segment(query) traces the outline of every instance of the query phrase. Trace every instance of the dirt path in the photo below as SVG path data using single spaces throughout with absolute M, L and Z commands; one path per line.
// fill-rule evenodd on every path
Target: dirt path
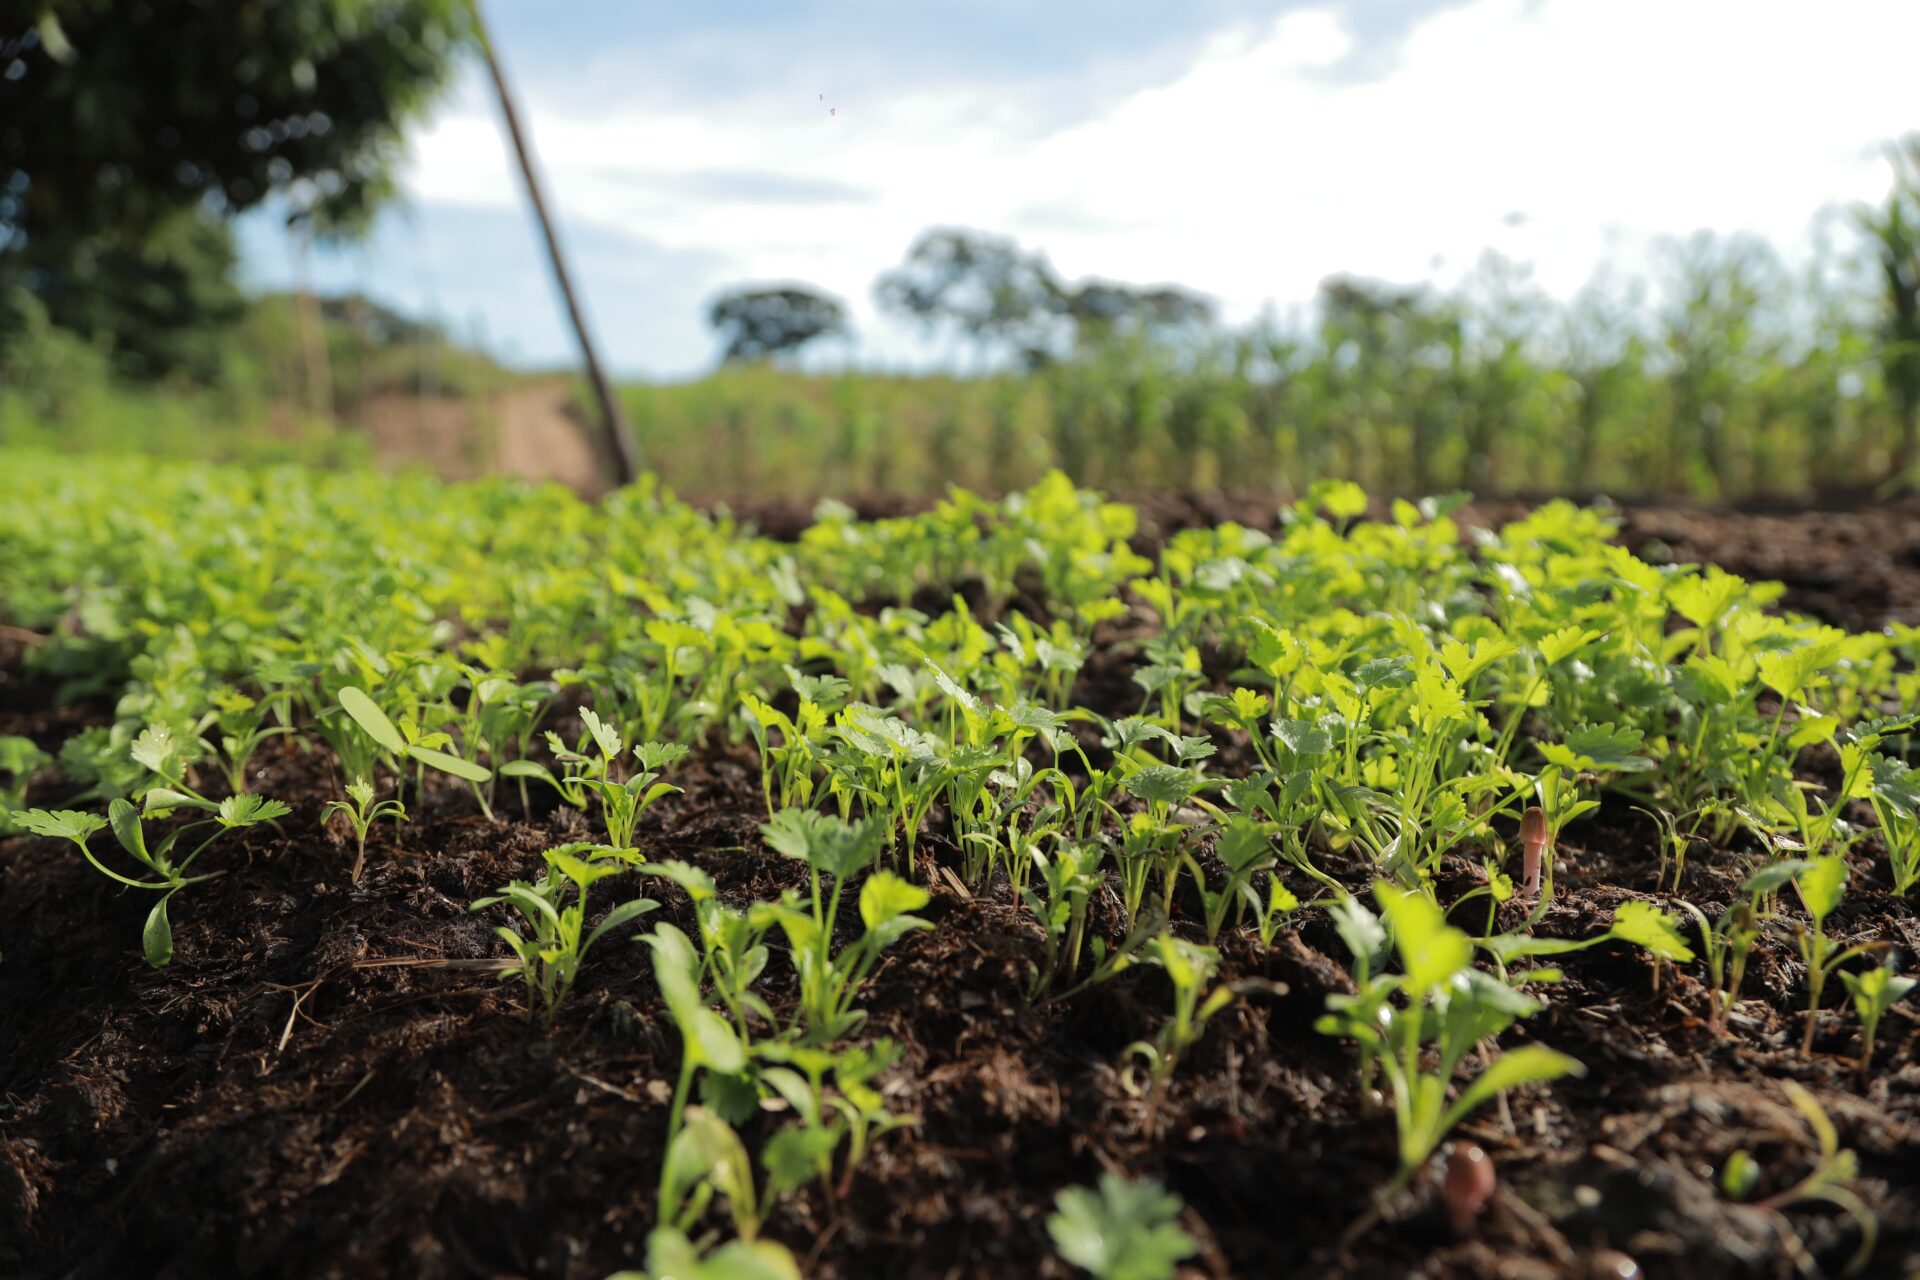
M 571 412 L 571 393 L 567 384 L 555 382 L 517 389 L 499 398 L 497 471 L 533 480 L 555 480 L 591 497 L 606 489 L 604 471 L 592 442 Z
M 395 393 L 374 397 L 364 407 L 362 418 L 372 439 L 375 461 L 383 467 L 423 466 L 446 479 L 469 479 L 483 474 L 502 473 L 538 481 L 555 480 L 591 497 L 607 487 L 592 442 L 570 411 L 570 389 L 564 381 L 549 381 L 516 386 L 485 397 L 424 397 Z

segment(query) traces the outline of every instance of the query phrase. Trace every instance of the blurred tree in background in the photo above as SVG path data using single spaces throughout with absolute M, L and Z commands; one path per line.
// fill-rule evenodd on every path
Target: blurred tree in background
M 874 292 L 880 307 L 931 332 L 948 331 L 971 341 L 981 362 L 997 354 L 1011 354 L 1029 369 L 1043 366 L 1056 355 L 1062 339 L 1066 294 L 1044 256 L 1022 250 L 1013 239 L 960 229 L 940 228 L 926 232 L 911 246 L 904 265 L 879 277 Z
M 708 322 L 725 340 L 723 361 L 764 359 L 796 351 L 819 338 L 846 334 L 848 330 L 844 308 L 838 300 L 800 285 L 747 286 L 728 291 L 714 300 L 709 307 Z
M 237 315 L 231 281 L 234 251 L 221 220 L 277 195 L 287 198 L 289 211 L 321 235 L 353 232 L 391 193 L 404 130 L 445 83 L 469 33 L 464 0 L 46 0 L 10 6 L 0 21 L 0 291 L 23 288 L 41 299 L 55 323 L 107 343 L 121 372 L 142 377 L 207 375 L 208 349 Z
M 1892 463 L 1894 474 L 1904 475 L 1913 467 L 1920 444 L 1920 136 L 1915 136 L 1888 150 L 1895 176 L 1893 191 L 1883 209 L 1863 208 L 1857 213 L 1859 223 L 1872 239 L 1886 291 L 1886 309 L 1881 336 L 1882 375 L 1899 413 L 1899 434 Z

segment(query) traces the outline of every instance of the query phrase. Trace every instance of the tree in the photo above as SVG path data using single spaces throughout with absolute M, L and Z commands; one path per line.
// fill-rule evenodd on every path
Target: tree
M 821 337 L 847 333 L 845 310 L 839 300 L 798 285 L 741 287 L 720 295 L 708 307 L 708 322 L 726 341 L 722 359 L 730 361 L 762 359 L 794 351 Z
M 1097 279 L 1083 282 L 1067 292 L 1064 309 L 1075 325 L 1078 345 L 1100 341 L 1120 331 L 1136 330 L 1151 338 L 1162 339 L 1185 330 L 1196 330 L 1213 324 L 1217 314 L 1212 300 L 1175 286 L 1141 287 Z
M 222 337 L 237 315 L 231 238 L 218 220 L 278 194 L 319 234 L 343 234 L 362 227 L 389 192 L 404 127 L 445 83 L 471 27 L 463 0 L 30 0 L 0 16 L 0 288 L 24 287 L 42 299 L 52 321 L 107 343 L 122 374 L 210 376 Z
M 291 194 L 321 228 L 361 225 L 391 188 L 403 130 L 446 82 L 472 29 L 465 0 L 90 0 L 44 0 L 0 25 L 0 181 L 0 229 L 11 244 L 145 233 L 184 207 L 238 213 L 277 193 Z
M 231 231 L 223 221 L 198 211 L 180 211 L 165 220 L 140 242 L 92 239 L 74 247 L 74 254 L 56 270 L 36 271 L 28 276 L 28 288 L 40 298 L 51 322 L 103 348 L 119 376 L 142 381 L 179 376 L 206 385 L 221 379 L 230 341 L 248 306 L 234 276 L 237 254 Z
M 1043 255 L 1023 251 L 1013 239 L 962 229 L 940 228 L 923 233 L 910 249 L 904 265 L 882 275 L 875 285 L 875 296 L 882 309 L 916 322 L 929 332 L 947 328 L 971 340 L 983 355 L 999 346 L 1030 368 L 1042 366 L 1055 357 L 1065 334 L 1066 293 Z
M 1881 334 L 1882 376 L 1892 398 L 1897 421 L 1890 468 L 1893 479 L 1907 479 L 1920 451 L 1920 134 L 1888 149 L 1895 179 L 1884 209 L 1861 208 L 1856 211 L 1857 222 L 1870 237 L 1886 291 L 1887 306 Z

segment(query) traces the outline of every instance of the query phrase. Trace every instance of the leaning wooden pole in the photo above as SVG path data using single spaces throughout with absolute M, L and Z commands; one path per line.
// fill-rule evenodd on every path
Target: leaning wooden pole
M 530 147 L 480 11 L 479 0 L 472 0 L 471 8 L 476 36 L 500 104 L 502 116 L 548 251 L 551 266 L 582 354 L 588 379 L 600 411 L 600 422 L 605 448 L 620 485 L 630 484 L 637 478 L 640 463 L 629 426 L 590 336 L 535 169 Z

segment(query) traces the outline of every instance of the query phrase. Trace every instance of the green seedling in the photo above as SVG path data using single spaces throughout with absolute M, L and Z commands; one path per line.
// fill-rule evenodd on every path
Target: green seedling
M 765 968 L 770 953 L 762 940 L 774 924 L 763 912 L 740 911 L 721 903 L 711 877 L 697 867 L 675 860 L 641 864 L 639 873 L 663 878 L 685 889 L 694 908 L 704 960 L 703 972 L 734 1022 L 743 1043 L 749 1038 L 748 1013 L 754 1014 L 771 1026 L 775 1015 L 751 988 Z
M 1848 871 L 1844 860 L 1839 854 L 1827 854 L 1799 863 L 1793 881 L 1811 922 L 1795 928 L 1796 943 L 1807 971 L 1808 1007 L 1802 1045 L 1803 1055 L 1812 1053 L 1822 995 L 1828 978 L 1842 965 L 1870 950 L 1873 944 L 1843 945 L 1825 933 L 1825 922 L 1842 901 Z
M 1766 904 L 1797 875 L 1801 863 L 1784 860 L 1762 868 L 1743 883 L 1742 897 L 1735 900 L 1712 925 L 1700 908 L 1682 898 L 1674 901 L 1693 918 L 1701 939 L 1704 956 L 1716 996 L 1710 1008 L 1710 1024 L 1718 1029 L 1738 996 L 1751 950 L 1761 937 L 1763 925 L 1775 917 Z
M 937 739 L 872 706 L 856 703 L 839 712 L 832 731 L 838 747 L 825 761 L 830 774 L 829 785 L 842 802 L 842 818 L 849 816 L 848 807 L 853 797 L 859 797 L 867 815 L 888 817 L 888 833 L 902 843 L 909 874 L 915 869 L 918 835 L 929 810 L 945 791 L 950 777 L 950 751 Z
M 887 1132 L 916 1123 L 916 1117 L 892 1114 L 872 1081 L 896 1063 L 902 1054 L 897 1043 L 884 1039 L 867 1046 L 831 1051 L 807 1046 L 773 1043 L 756 1047 L 756 1057 L 773 1065 L 761 1067 L 759 1078 L 788 1104 L 799 1125 L 780 1131 L 769 1143 L 762 1157 L 776 1193 L 793 1190 L 817 1179 L 836 1203 L 845 1195 L 854 1173 L 862 1163 L 873 1141 Z M 847 1150 L 838 1179 L 834 1177 L 834 1156 L 844 1142 Z
M 1191 828 L 1177 817 L 1202 787 L 1202 779 L 1189 768 L 1155 764 L 1142 767 L 1125 778 L 1123 785 L 1127 793 L 1147 803 L 1146 811 L 1133 814 L 1125 823 L 1118 853 L 1122 880 L 1122 903 L 1129 930 L 1139 917 L 1150 878 L 1157 873 L 1161 882 L 1160 915 L 1170 915 L 1183 859 L 1183 839 Z
M 373 786 L 365 780 L 356 780 L 347 784 L 348 801 L 330 801 L 323 810 L 323 821 L 337 813 L 345 816 L 353 830 L 356 840 L 356 858 L 350 873 L 351 882 L 359 883 L 365 860 L 367 835 L 373 823 L 387 817 L 397 823 L 409 821 L 405 807 L 398 799 L 388 799 L 375 802 Z
M 657 901 L 641 898 L 616 905 L 591 931 L 585 928 L 589 889 L 594 883 L 627 870 L 623 864 L 601 860 L 608 852 L 603 846 L 575 843 L 544 851 L 547 873 L 539 882 L 513 881 L 491 896 L 476 900 L 469 909 L 477 911 L 504 903 L 513 907 L 524 920 L 526 932 L 502 925 L 495 930 L 515 954 L 515 960 L 505 971 L 508 976 L 519 975 L 527 985 L 529 1014 L 538 1008 L 551 1021 L 574 982 L 590 948 L 603 935 L 658 907 Z
M 1560 834 L 1569 823 L 1598 809 L 1599 801 L 1579 797 L 1577 784 L 1556 765 L 1549 765 L 1536 779 L 1534 789 L 1538 803 L 1523 814 L 1521 827 L 1524 880 L 1519 891 L 1536 899 L 1528 920 L 1529 927 L 1543 917 L 1553 898 L 1555 855 Z
M 1503 968 L 1521 960 L 1564 955 L 1578 952 L 1609 942 L 1623 942 L 1639 946 L 1659 959 L 1676 963 L 1689 963 L 1695 954 L 1682 937 L 1676 920 L 1644 900 L 1628 900 L 1616 909 L 1612 926 L 1605 932 L 1587 939 L 1540 938 L 1526 933 L 1512 933 L 1476 939 L 1475 943 L 1494 956 Z
M 1374 887 L 1404 972 L 1372 975 L 1356 970 L 1357 995 L 1331 994 L 1327 999 L 1328 1012 L 1315 1025 L 1322 1033 L 1353 1038 L 1361 1048 L 1363 1063 L 1378 1062 L 1391 1087 L 1399 1141 L 1400 1166 L 1378 1201 L 1383 1210 L 1413 1179 L 1452 1128 L 1481 1105 L 1516 1087 L 1584 1073 L 1578 1061 L 1542 1046 L 1528 1045 L 1494 1056 L 1482 1053 L 1483 1067 L 1449 1104 L 1446 1091 L 1470 1051 L 1540 1009 L 1540 1003 L 1470 966 L 1473 941 L 1446 922 L 1438 905 L 1422 894 L 1404 891 L 1383 881 Z M 1373 928 L 1357 929 L 1349 944 L 1369 953 L 1377 951 Z M 1371 1225 L 1371 1217 L 1355 1225 L 1351 1239 Z
M 546 777 L 566 797 L 571 786 L 583 797 L 588 793 L 598 798 L 611 847 L 625 852 L 633 849 L 633 835 L 640 816 L 663 796 L 679 792 L 679 787 L 660 781 L 660 770 L 687 755 L 685 746 L 650 742 L 635 746 L 632 753 L 641 766 L 641 771 L 622 781 L 615 777 L 616 765 L 624 750 L 621 736 L 587 707 L 580 713 L 597 754 L 592 756 L 568 750 L 552 735 L 548 736 L 557 759 L 573 767 L 562 783 Z M 516 770 L 516 776 L 526 776 L 524 771 Z
M 661 1225 L 648 1234 L 645 1271 L 623 1271 L 612 1274 L 607 1280 L 803 1280 L 800 1267 L 790 1251 L 776 1242 L 764 1240 L 732 1240 L 705 1251 L 679 1229 Z
M 1233 1001 L 1233 989 L 1223 984 L 1208 990 L 1207 986 L 1219 968 L 1219 953 L 1211 947 L 1202 947 L 1164 933 L 1153 938 L 1143 951 L 1146 957 L 1162 966 L 1174 987 L 1174 1010 L 1153 1043 L 1138 1040 L 1123 1050 L 1123 1057 L 1140 1057 L 1146 1062 L 1152 1091 L 1157 1096 L 1172 1075 L 1182 1055 L 1200 1039 L 1209 1020 Z
M 1860 1064 L 1863 1071 L 1870 1069 L 1879 1024 L 1888 1009 L 1908 994 L 1916 985 L 1916 979 L 1897 975 L 1884 964 L 1860 973 L 1843 970 L 1840 975 L 1849 990 L 1862 1025 L 1862 1048 Z
M 291 810 L 281 802 L 243 793 L 211 805 L 214 816 L 175 828 L 149 848 L 139 812 L 123 798 L 110 802 L 108 821 L 84 812 L 33 810 L 12 813 L 13 821 L 29 833 L 70 840 L 96 870 L 122 885 L 161 894 L 142 930 L 143 955 L 152 968 L 164 967 L 174 956 L 173 935 L 168 910 L 172 897 L 186 887 L 225 874 L 219 871 L 196 876 L 187 874 L 193 864 L 219 836 L 286 816 Z M 156 878 L 144 880 L 122 875 L 99 861 L 88 847 L 89 837 L 109 824 L 124 851 Z M 186 855 L 176 857 L 174 851 L 188 833 L 209 826 L 215 829 Z
M 1025 892 L 1022 900 L 1042 926 L 1045 936 L 1044 962 L 1030 973 L 1028 999 L 1034 1002 L 1060 978 L 1070 982 L 1078 971 L 1086 930 L 1086 916 L 1089 897 L 1103 883 L 1099 868 L 1104 856 L 1096 846 L 1060 842 L 1050 854 L 1034 851 L 1034 861 L 1039 873 L 1039 883 Z
M 1876 1249 L 1879 1225 L 1877 1216 L 1852 1187 L 1859 1177 L 1859 1159 L 1853 1150 L 1840 1148 L 1837 1129 L 1816 1098 L 1794 1080 L 1782 1080 L 1778 1083 L 1814 1134 L 1819 1154 L 1815 1166 L 1801 1181 L 1757 1203 L 1757 1207 L 1777 1213 L 1792 1206 L 1816 1201 L 1834 1206 L 1852 1218 L 1860 1230 L 1861 1241 L 1842 1273 L 1851 1276 L 1863 1270 Z M 1760 1166 L 1746 1150 L 1735 1150 L 1721 1170 L 1721 1186 L 1733 1200 L 1746 1200 L 1760 1181 Z
M 909 933 L 933 925 L 910 913 L 928 904 L 931 895 L 888 871 L 871 872 L 859 893 L 858 906 L 865 932 L 840 952 L 833 952 L 833 935 L 847 879 L 872 865 L 879 855 L 886 828 L 870 819 L 851 824 L 808 810 L 783 810 L 761 829 L 770 849 L 808 865 L 812 892 L 804 903 L 789 894 L 769 910 L 788 938 L 800 983 L 799 1015 L 795 1028 L 808 1043 L 831 1043 L 850 1033 L 866 1016 L 850 1006 L 884 950 Z
M 54 761 L 29 738 L 12 735 L 0 736 L 0 775 L 5 775 L 7 781 L 0 785 L 0 835 L 10 834 L 13 829 L 9 815 L 24 805 L 28 789 L 36 773 Z
M 743 1143 L 723 1118 L 705 1107 L 691 1106 L 669 1140 L 663 1165 L 658 1212 L 660 1223 L 682 1233 L 700 1218 L 716 1195 L 725 1201 L 737 1235 L 744 1241 L 754 1241 L 768 1206 L 757 1191 L 751 1162 Z
M 1263 947 L 1272 947 L 1281 927 L 1301 906 L 1300 901 L 1277 876 L 1269 874 L 1268 890 L 1257 924 L 1259 939 Z
M 493 780 L 490 768 L 438 749 L 438 745 L 452 745 L 448 735 L 420 735 L 415 732 L 404 735 L 365 691 L 349 684 L 338 691 L 338 704 L 373 744 L 387 755 L 397 768 L 402 758 L 468 782 L 485 816 L 491 821 L 491 809 L 480 786 Z M 369 776 L 370 769 L 349 776 Z
M 671 924 L 660 923 L 644 939 L 651 949 L 653 972 L 663 999 L 682 1036 L 683 1049 L 681 1066 L 668 1117 L 667 1138 L 670 1145 L 680 1133 L 691 1090 L 698 1073 L 704 1069 L 724 1077 L 736 1077 L 745 1072 L 748 1062 L 747 1043 L 721 1015 L 707 1005 L 699 990 L 700 960 L 687 936 Z M 663 1172 L 660 1198 L 662 1219 L 673 1220 L 668 1210 L 672 1162 Z
M 223 759 L 227 788 L 236 794 L 247 790 L 247 772 L 252 756 L 269 739 L 294 732 L 287 720 L 286 704 L 292 695 L 290 690 L 275 690 L 258 700 L 235 689 L 218 690 L 214 696 L 215 708 L 204 717 L 200 726 L 203 741 Z M 273 716 L 280 722 L 268 725 L 268 716 Z M 211 730 L 218 735 L 211 739 L 203 736 Z
M 1218 891 L 1209 888 L 1200 864 L 1189 854 L 1185 859 L 1202 898 L 1207 941 L 1216 941 L 1230 913 L 1237 924 L 1249 909 L 1265 924 L 1277 903 L 1270 891 L 1279 882 L 1269 875 L 1270 893 L 1265 901 L 1253 885 L 1256 876 L 1273 868 L 1277 860 L 1271 835 L 1259 822 L 1234 815 L 1223 830 L 1213 850 L 1227 871 L 1226 881 Z
M 852 685 L 842 677 L 806 675 L 788 664 L 784 668 L 789 685 L 798 699 L 795 715 L 790 717 L 750 691 L 741 693 L 742 718 L 755 741 L 762 763 L 762 790 L 767 800 L 769 818 L 780 808 L 803 806 L 811 801 L 815 784 L 814 773 L 828 737 L 831 714 L 847 701 Z M 775 779 L 778 783 L 778 805 L 775 801 Z
M 1047 1230 L 1060 1257 L 1099 1280 L 1174 1280 L 1180 1262 L 1198 1252 L 1196 1242 L 1177 1224 L 1184 1207 L 1180 1199 L 1150 1180 L 1131 1181 L 1107 1171 L 1098 1180 L 1097 1189 L 1071 1186 L 1055 1195 L 1055 1211 L 1047 1218 Z
M 1892 757 L 1877 755 L 1872 758 L 1869 798 L 1879 823 L 1896 894 L 1906 896 L 1920 879 L 1920 770 Z

